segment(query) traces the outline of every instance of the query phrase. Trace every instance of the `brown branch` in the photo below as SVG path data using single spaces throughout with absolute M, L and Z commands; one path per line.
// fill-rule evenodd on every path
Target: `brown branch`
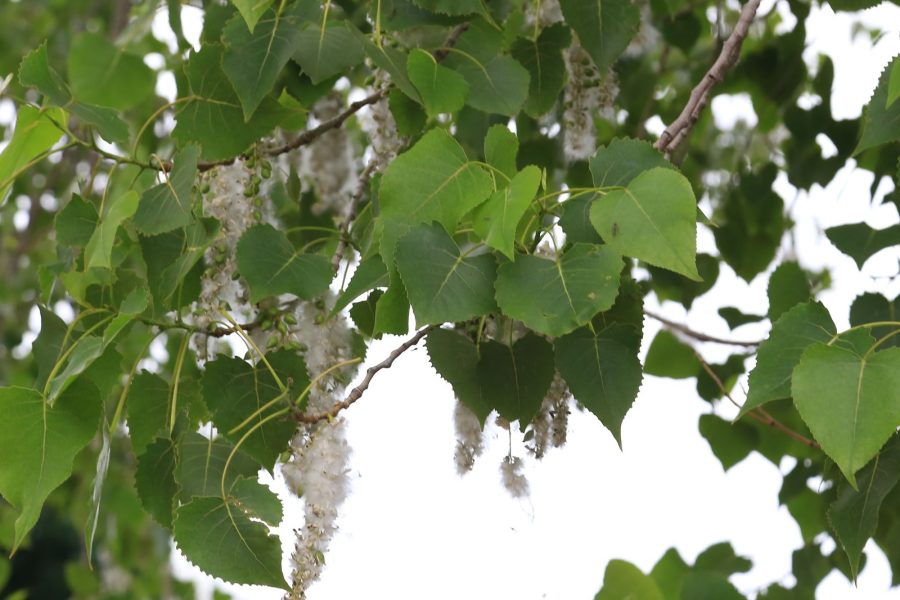
M 441 48 L 434 52 L 434 57 L 437 62 L 444 60 L 449 53 L 451 48 L 455 46 L 462 34 L 468 30 L 470 26 L 470 22 L 464 22 L 455 27 L 449 34 Z
M 357 188 L 351 197 L 349 206 L 345 217 L 339 228 L 340 235 L 338 245 L 331 261 L 332 270 L 336 273 L 339 269 L 340 263 L 349 244 L 349 231 L 352 223 L 356 217 L 359 204 L 367 189 L 371 176 L 376 169 L 377 163 L 373 159 L 365 168 L 361 174 L 357 183 Z
M 733 31 L 724 44 L 717 59 L 691 93 L 690 98 L 680 114 L 661 135 L 653 147 L 665 154 L 666 158 L 670 158 L 673 152 L 688 135 L 708 103 L 712 88 L 723 80 L 725 74 L 737 61 L 743 41 L 747 35 L 761 0 L 748 0 Z
M 349 407 L 362 397 L 363 393 L 367 390 L 375 375 L 380 371 L 391 367 L 395 360 L 403 353 L 417 344 L 426 334 L 437 326 L 433 325 L 421 330 L 389 354 L 385 360 L 367 369 L 365 376 L 358 386 L 351 390 L 345 400 L 335 403 L 331 409 L 320 413 L 310 414 L 293 414 L 294 420 L 305 423 L 314 423 L 324 420 L 334 418 L 341 411 Z
M 756 347 L 760 345 L 762 341 L 743 341 L 726 339 L 695 331 L 680 323 L 675 322 L 645 309 L 643 312 L 645 315 L 658 321 L 668 328 L 672 329 L 699 341 L 746 347 Z
M 812 440 L 793 430 L 776 419 L 761 407 L 756 407 L 745 414 L 765 425 L 770 426 L 799 442 L 814 449 L 822 449 L 816 441 Z M 698 352 L 694 349 L 694 353 L 707 375 L 712 379 L 721 393 L 735 406 L 740 409 L 741 405 L 736 402 L 730 394 L 719 377 L 712 368 Z

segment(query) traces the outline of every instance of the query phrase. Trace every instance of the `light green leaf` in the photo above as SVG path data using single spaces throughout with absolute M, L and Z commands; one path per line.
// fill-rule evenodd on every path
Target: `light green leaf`
M 549 342 L 530 332 L 510 346 L 494 341 L 482 342 L 480 348 L 481 354 L 477 370 L 483 401 L 498 411 L 501 416 L 511 422 L 518 420 L 523 431 L 539 409 L 553 379 L 555 371 L 553 364 L 553 349 Z
M 22 85 L 33 87 L 55 104 L 85 123 L 96 127 L 99 134 L 106 139 L 113 142 L 127 142 L 129 135 L 128 127 L 115 110 L 78 101 L 58 73 L 50 66 L 47 54 L 47 47 L 45 43 L 24 57 L 20 67 L 19 78 Z
M 733 586 L 724 575 L 712 572 L 695 570 L 687 574 L 684 580 L 682 588 L 682 598 L 694 600 L 746 600 L 746 597 Z
M 97 225 L 99 218 L 96 210 L 92 204 L 84 200 L 77 194 L 73 194 L 71 199 L 56 216 L 55 221 L 56 240 L 58 244 L 70 246 L 84 246 L 91 238 Z
M 263 521 L 272 527 L 278 527 L 283 517 L 283 506 L 277 495 L 270 489 L 259 482 L 255 474 L 250 477 L 238 476 L 232 486 L 228 488 L 230 500 L 245 513 Z
M 239 17 L 232 18 L 226 25 L 222 34 L 224 49 L 222 68 L 240 99 L 245 121 L 249 120 L 261 102 L 272 90 L 280 73 L 296 50 L 300 39 L 302 22 L 307 11 L 302 3 L 292 3 L 283 10 L 270 10 L 256 24 L 256 29 Z
M 141 455 L 137 457 L 137 464 L 135 472 L 135 486 L 142 505 L 146 512 L 158 523 L 167 529 L 171 529 L 178 488 L 175 480 L 176 458 L 176 449 L 174 443 L 166 437 L 159 437 L 152 441 Z
M 507 186 L 494 192 L 487 202 L 476 208 L 473 217 L 473 226 L 477 234 L 484 240 L 487 245 L 501 252 L 511 260 L 515 260 L 514 251 L 515 238 L 518 225 L 534 199 L 540 185 L 542 175 L 540 169 L 534 166 L 528 166 L 515 175 Z
M 184 504 L 195 497 L 214 496 L 220 495 L 222 477 L 226 462 L 232 454 L 234 447 L 225 437 L 220 435 L 212 439 L 195 432 L 187 432 L 181 438 L 178 444 L 178 461 L 176 469 L 176 480 L 179 486 L 179 497 Z M 239 449 L 231 458 L 225 478 L 225 489 L 230 490 L 238 477 L 255 478 L 261 465 Z
M 614 559 L 607 564 L 602 588 L 596 595 L 594 600 L 664 600 L 664 597 L 657 586 L 655 581 L 632 564 L 622 560 Z
M 641 365 L 635 352 L 616 339 L 614 330 L 625 326 L 615 325 L 608 329 L 596 332 L 588 327 L 583 327 L 555 340 L 554 344 L 557 369 L 568 385 L 576 400 L 590 410 L 612 434 L 621 447 L 621 424 L 636 398 L 642 379 Z
M 828 520 L 849 560 L 851 572 L 854 579 L 858 573 L 860 560 L 867 541 L 875 534 L 883 502 L 900 480 L 900 435 L 894 435 L 872 462 L 859 472 L 859 491 L 846 484 L 840 484 L 837 498 L 828 509 Z
M 796 305 L 807 302 L 812 298 L 812 294 L 807 276 L 799 264 L 793 261 L 783 261 L 775 270 L 770 277 L 767 292 L 769 302 L 768 317 L 773 323 L 785 312 Z
M 351 26 L 345 22 L 327 22 L 324 28 L 319 24 L 310 24 L 300 32 L 293 58 L 311 80 L 315 84 L 350 69 L 362 61 L 365 53 L 357 35 L 351 30 Z
M 625 189 L 617 189 L 596 200 L 591 208 L 590 219 L 596 230 L 609 245 L 621 254 L 634 257 L 656 266 L 668 269 L 694 280 L 700 280 L 696 265 L 696 200 L 690 184 L 684 176 L 672 169 L 657 167 L 643 172 L 630 181 Z
M 410 54 L 407 63 L 407 72 L 410 80 L 418 91 L 429 118 L 441 113 L 453 113 L 462 108 L 465 103 L 469 90 L 469 85 L 463 77 L 454 71 L 440 65 L 430 53 L 420 49 L 413 49 Z
M 496 124 L 489 128 L 484 141 L 484 153 L 486 162 L 495 167 L 511 179 L 518 173 L 517 158 L 519 147 L 518 137 L 503 124 Z M 501 179 L 500 186 L 505 185 Z
M 84 32 L 74 39 L 68 54 L 68 76 L 74 96 L 82 101 L 119 110 L 127 110 L 153 97 L 156 81 L 156 73 L 145 65 L 140 55 L 129 53 L 113 45 L 104 37 L 98 33 Z
M 381 243 L 381 253 L 387 265 L 391 267 L 395 243 L 413 224 L 437 221 L 448 231 L 454 231 L 461 217 L 486 199 L 491 193 L 491 178 L 482 167 L 470 161 L 457 141 L 445 130 L 435 129 L 425 134 L 411 149 L 398 156 L 384 172 L 379 190 L 383 236 Z
M 248 29 L 253 34 L 256 24 L 272 4 L 274 0 L 230 0 L 237 9 L 245 21 Z
M 174 538 L 178 547 L 192 563 L 208 574 L 223 578 L 231 583 L 265 585 L 282 588 L 286 587 L 281 571 L 282 554 L 280 541 L 276 535 L 270 535 L 268 529 L 264 524 L 252 521 L 232 500 L 226 501 L 219 497 L 201 497 L 192 500 L 178 509 L 174 525 Z
M 51 492 L 71 476 L 74 458 L 92 439 L 99 423 L 101 406 L 96 388 L 87 382 L 80 381 L 70 387 L 52 408 L 48 406 L 39 391 L 20 387 L 0 388 L 0 410 L 4 416 L 0 423 L 0 456 L 16 458 L 4 461 L 4 468 L 0 470 L 0 495 L 18 511 L 12 551 L 16 550 L 37 521 L 44 503 Z
M 756 449 L 760 442 L 758 431 L 753 426 L 741 421 L 731 422 L 713 414 L 702 414 L 699 419 L 698 425 L 700 433 L 708 442 L 713 453 L 720 462 L 725 471 L 742 461 Z
M 133 189 L 118 198 L 108 198 L 105 208 L 105 214 L 101 216 L 97 227 L 94 231 L 85 247 L 85 262 L 86 268 L 112 268 L 111 257 L 117 231 L 123 221 L 133 215 L 138 208 L 139 195 Z
M 493 409 L 492 405 L 482 395 L 477 369 L 479 360 L 478 350 L 473 341 L 459 332 L 447 329 L 434 329 L 426 336 L 426 346 L 432 366 L 439 375 L 451 385 L 458 400 L 475 414 L 482 426 Z
M 662 329 L 657 334 L 650 346 L 645 362 L 644 370 L 647 374 L 662 377 L 666 377 L 678 379 L 695 377 L 700 373 L 701 365 L 690 346 L 684 343 L 668 330 Z
M 533 330 L 552 336 L 560 336 L 588 323 L 597 313 L 612 307 L 618 292 L 620 272 L 623 266 L 621 257 L 609 247 L 584 244 L 576 244 L 553 261 L 533 255 L 519 255 L 515 262 L 502 265 L 498 271 L 496 286 L 496 299 L 503 313 L 524 323 Z
M 653 148 L 651 144 L 643 140 L 624 138 L 614 138 L 608 145 L 599 147 L 589 161 L 589 165 L 594 185 L 598 187 L 626 186 L 641 173 L 657 167 L 662 168 L 674 169 L 673 165 L 659 152 Z
M 193 221 L 192 208 L 192 188 L 197 172 L 197 165 L 201 149 L 196 145 L 192 144 L 185 147 L 175 155 L 173 171 L 162 175 L 167 179 L 143 193 L 133 221 L 137 229 L 146 235 L 155 235 L 188 225 Z
M 245 122 L 243 111 L 239 100 L 221 67 L 222 47 L 215 44 L 205 44 L 200 52 L 193 53 L 185 65 L 185 72 L 190 94 L 182 94 L 188 99 L 181 104 L 176 116 L 177 124 L 172 134 L 182 147 L 192 142 L 200 144 L 202 151 L 201 157 L 206 160 L 226 159 L 238 155 L 267 134 L 285 118 L 291 116 L 291 111 L 282 107 L 273 98 L 265 98 L 249 120 Z
M 471 56 L 460 58 L 456 56 L 446 62 L 465 79 L 469 86 L 468 105 L 483 112 L 510 116 L 516 115 L 522 107 L 528 97 L 530 78 L 529 72 L 511 56 L 499 55 L 486 62 L 482 62 Z
M 379 68 L 390 74 L 392 83 L 405 95 L 410 99 L 422 102 L 415 87 L 409 79 L 407 72 L 408 55 L 398 49 L 388 46 L 378 47 L 366 36 L 362 35 L 362 41 L 366 54 L 375 64 Z
M 237 247 L 237 260 L 239 272 L 244 276 L 250 287 L 252 304 L 268 297 L 286 293 L 293 294 L 301 298 L 310 299 L 324 292 L 327 288 L 333 276 L 329 260 L 322 255 L 304 254 L 295 250 L 285 234 L 266 224 L 261 224 L 248 229 L 241 238 Z
M 439 224 L 416 226 L 399 241 L 396 250 L 396 262 L 418 325 L 463 321 L 495 311 L 496 305 L 493 295 L 493 284 L 496 274 L 496 262 L 489 253 L 470 257 L 461 254 L 458 246 Z
M 817 342 L 828 342 L 837 330 L 827 310 L 822 304 L 816 302 L 798 305 L 784 313 L 774 324 L 768 338 L 761 344 L 757 354 L 756 365 L 749 375 L 749 387 L 747 399 L 741 409 L 741 416 L 754 408 L 774 400 L 789 398 L 791 394 L 791 379 L 793 371 L 807 347 Z
M 872 459 L 900 425 L 900 348 L 893 348 L 861 356 L 851 349 L 817 343 L 806 349 L 793 373 L 792 389 L 795 406 L 823 451 L 831 457 L 854 488 L 856 488 L 855 473 Z
M 202 377 L 203 398 L 214 416 L 214 421 L 222 434 L 235 444 L 253 427 L 257 425 L 273 411 L 290 405 L 309 383 L 306 366 L 302 358 L 286 349 L 267 355 L 268 360 L 283 383 L 292 385 L 289 392 L 283 395 L 283 400 L 275 403 L 268 409 L 260 412 L 261 408 L 282 394 L 271 374 L 263 363 L 252 365 L 238 358 L 222 357 L 208 363 Z M 264 423 L 243 441 L 241 449 L 268 468 L 272 468 L 276 459 L 286 447 L 295 430 L 295 424 L 287 420 L 274 419 Z
M 529 71 L 530 77 L 528 98 L 524 107 L 525 112 L 536 119 L 553 108 L 565 84 L 566 78 L 566 70 L 562 52 L 571 42 L 571 31 L 562 23 L 556 23 L 542 29 L 536 40 L 529 37 L 519 37 L 514 44 L 511 51 L 512 56 Z
M 626 48 L 640 25 L 640 12 L 637 6 L 626 0 L 560 0 L 560 7 L 566 21 L 577 33 L 581 44 L 589 53 L 601 74 L 605 74 L 619 56 Z
M 828 228 L 825 232 L 828 238 L 840 251 L 849 256 L 855 261 L 860 270 L 868 259 L 882 250 L 893 246 L 900 245 L 900 224 L 895 225 L 880 229 L 875 229 L 864 223 L 856 223 Z
M 59 108 L 40 109 L 27 105 L 18 107 L 16 124 L 12 137 L 0 153 L 0 206 L 3 203 L 7 192 L 14 180 L 36 159 L 41 156 L 58 142 L 64 133 L 59 127 L 66 125 L 66 113 Z
M 892 73 L 900 62 L 900 56 L 894 58 L 891 64 L 882 73 L 877 86 L 872 97 L 864 110 L 861 125 L 861 136 L 858 144 L 853 154 L 856 155 L 863 151 L 883 144 L 900 140 L 900 103 L 894 102 L 888 103 L 891 72 Z

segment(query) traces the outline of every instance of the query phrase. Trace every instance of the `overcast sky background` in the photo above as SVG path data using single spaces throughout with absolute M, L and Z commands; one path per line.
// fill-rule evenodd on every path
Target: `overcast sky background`
M 490 424 L 486 432 L 489 446 L 470 474 L 460 479 L 454 468 L 453 391 L 431 369 L 423 346 L 402 356 L 392 369 L 379 373 L 361 401 L 346 412 L 352 449 L 352 494 L 340 510 L 339 532 L 332 544 L 322 580 L 310 589 L 311 600 L 371 597 L 451 599 L 455 598 L 590 599 L 600 588 L 606 563 L 614 558 L 628 559 L 647 573 L 668 547 L 676 547 L 688 563 L 710 545 L 726 540 L 755 563 L 752 571 L 731 578 L 743 593 L 755 591 L 776 580 L 790 585 L 791 553 L 802 545 L 799 529 L 777 498 L 784 474 L 794 465 L 788 460 L 778 468 L 755 453 L 726 474 L 697 430 L 697 418 L 711 407 L 696 395 L 695 381 L 645 378 L 640 394 L 623 425 L 623 451 L 592 414 L 572 412 L 567 446 L 550 451 L 540 463 L 531 459 L 517 435 L 513 439 L 513 454 L 526 458 L 531 494 L 525 501 L 511 498 L 499 482 L 499 466 L 508 449 L 507 433 Z M 827 227 L 864 220 L 880 229 L 899 221 L 894 206 L 870 205 L 871 173 L 855 170 L 851 161 L 827 188 L 798 195 L 782 175 L 775 184 L 796 224 L 797 259 L 806 269 L 830 268 L 835 286 L 819 295 L 840 328 L 846 327 L 850 301 L 864 291 L 879 291 L 891 298 L 899 293 L 898 250 L 886 250 L 870 260 L 861 273 L 853 261 L 833 248 L 821 232 Z M 880 72 L 900 50 L 900 6 L 885 4 L 857 15 L 836 14 L 829 8 L 814 8 L 808 22 L 806 61 L 812 67 L 819 52 L 830 55 L 835 65 L 833 108 L 835 118 L 856 118 L 874 89 Z M 766 276 L 747 286 L 725 264 L 714 289 L 696 301 L 690 315 L 676 303 L 648 307 L 701 331 L 738 339 L 764 338 L 768 327 L 750 324 L 732 334 L 716 312 L 720 306 L 735 306 L 750 313 L 766 313 Z M 883 554 L 870 542 L 867 563 L 856 588 L 834 570 L 819 587 L 817 597 L 827 600 L 884 600 L 900 598 L 900 590 L 889 591 L 890 571 Z M 756 123 L 748 97 L 717 97 L 712 104 L 717 119 L 723 127 L 740 119 Z M 302 503 L 290 497 L 282 537 L 286 550 L 294 544 L 291 529 L 302 524 Z M 227 586 L 240 599 L 279 599 L 283 593 L 273 589 Z M 381 361 L 404 338 L 388 338 L 370 345 L 369 363 Z M 873 46 L 866 35 L 850 36 L 855 21 L 889 29 Z M 200 12 L 185 6 L 183 18 L 188 40 L 199 39 Z M 178 575 L 197 578 L 206 595 L 212 586 L 181 558 L 174 559 Z M 706 343 L 698 347 L 710 362 L 722 361 L 730 349 Z M 165 14 L 159 14 L 152 28 L 159 39 L 173 40 Z M 711 232 L 700 227 L 697 251 L 716 252 Z M 158 91 L 173 98 L 174 77 L 163 75 Z M 645 324 L 644 353 L 659 327 L 649 319 Z M 795 22 L 783 1 L 776 7 L 788 30 Z M 736 410 L 723 404 L 718 413 L 728 419 Z M 876 201 L 893 188 L 885 182 L 878 190 Z M 743 401 L 744 378 L 736 389 L 735 399 Z M 774 0 L 764 0 L 759 14 L 767 14 Z M 650 123 L 650 131 L 661 131 L 661 123 Z

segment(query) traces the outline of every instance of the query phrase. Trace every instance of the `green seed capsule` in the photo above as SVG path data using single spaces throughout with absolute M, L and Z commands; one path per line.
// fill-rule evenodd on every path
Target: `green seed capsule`
M 273 336 L 268 340 L 266 345 L 267 349 L 271 349 L 278 345 L 279 341 L 277 337 Z
M 289 313 L 285 315 L 284 316 L 284 321 L 291 325 L 296 325 L 298 322 L 296 318 L 293 314 Z
M 261 328 L 265 331 L 270 331 L 273 325 L 273 321 L 270 319 L 264 319 L 261 324 Z
M 278 331 L 283 335 L 287 335 L 288 333 L 288 328 L 286 324 L 282 321 L 278 321 L 276 326 Z

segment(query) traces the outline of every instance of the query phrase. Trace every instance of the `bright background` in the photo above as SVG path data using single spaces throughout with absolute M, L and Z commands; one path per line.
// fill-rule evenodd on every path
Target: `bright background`
M 740 591 L 750 593 L 776 581 L 791 585 L 791 552 L 802 545 L 798 526 L 776 499 L 784 475 L 793 465 L 791 459 L 776 467 L 755 453 L 726 474 L 697 430 L 697 418 L 711 407 L 696 396 L 694 380 L 679 381 L 647 377 L 623 427 L 623 451 L 592 414 L 572 412 L 567 445 L 536 463 L 515 434 L 512 453 L 526 459 L 531 496 L 524 500 L 512 499 L 499 482 L 499 464 L 508 451 L 509 435 L 492 424 L 486 429 L 487 449 L 470 474 L 460 478 L 454 469 L 453 391 L 432 370 L 422 346 L 403 355 L 391 370 L 380 372 L 362 399 L 346 412 L 352 449 L 352 494 L 340 510 L 339 531 L 331 546 L 323 579 L 309 590 L 311 600 L 375 597 L 400 600 L 426 598 L 590 599 L 600 588 L 606 563 L 612 558 L 628 559 L 647 573 L 668 547 L 676 547 L 688 563 L 711 544 L 726 540 L 755 563 L 752 571 L 731 578 Z M 826 227 L 863 220 L 880 229 L 899 221 L 894 205 L 874 206 L 893 187 L 882 183 L 873 202 L 869 194 L 872 174 L 856 170 L 851 160 L 827 188 L 798 193 L 782 176 L 775 184 L 797 225 L 794 248 L 783 247 L 779 258 L 793 258 L 810 271 L 829 267 L 835 286 L 819 295 L 840 328 L 845 327 L 851 299 L 866 291 L 879 291 L 892 298 L 900 292 L 900 250 L 886 250 L 869 261 L 861 273 L 853 261 L 833 248 L 822 233 Z M 814 69 L 817 54 L 829 54 L 835 65 L 834 118 L 856 118 L 874 89 L 880 72 L 900 50 L 900 6 L 885 4 L 857 15 L 835 14 L 829 7 L 814 8 L 808 22 L 806 61 Z M 714 289 L 697 300 L 689 316 L 678 303 L 648 307 L 700 331 L 736 339 L 761 339 L 767 327 L 748 324 L 733 335 L 715 311 L 722 306 L 735 306 L 748 313 L 766 313 L 766 276 L 747 286 L 725 264 Z M 900 588 L 890 592 L 890 571 L 884 555 L 871 542 L 867 548 L 868 562 L 855 587 L 834 570 L 817 589 L 818 598 L 848 600 L 900 600 Z M 748 96 L 719 96 L 711 103 L 716 119 L 725 128 L 742 119 L 752 126 L 756 121 Z M 287 519 L 280 530 L 286 552 L 293 546 L 292 528 L 302 525 L 302 503 L 288 497 Z M 227 585 L 238 598 L 280 599 L 280 590 Z M 213 584 L 178 556 L 173 563 L 177 574 L 195 579 L 207 595 Z M 389 337 L 370 346 L 369 363 L 380 362 L 402 339 Z M 182 17 L 188 39 L 198 40 L 202 16 L 186 6 Z M 697 346 L 710 363 L 724 359 L 728 349 L 711 343 Z M 867 34 L 851 35 L 858 21 L 890 30 L 873 41 Z M 164 13 L 153 24 L 157 38 L 174 41 Z M 698 251 L 716 251 L 711 233 L 701 227 Z M 788 31 L 795 21 L 782 1 L 775 7 Z M 159 92 L 174 97 L 174 77 L 160 77 Z M 657 322 L 646 320 L 643 353 L 658 329 Z M 726 418 L 734 416 L 735 408 L 723 403 L 715 408 Z M 746 378 L 735 389 L 736 400 L 743 401 Z M 759 14 L 768 14 L 774 0 L 764 0 Z M 649 131 L 660 133 L 662 122 L 648 122 Z M 823 138 L 822 153 L 833 152 Z

